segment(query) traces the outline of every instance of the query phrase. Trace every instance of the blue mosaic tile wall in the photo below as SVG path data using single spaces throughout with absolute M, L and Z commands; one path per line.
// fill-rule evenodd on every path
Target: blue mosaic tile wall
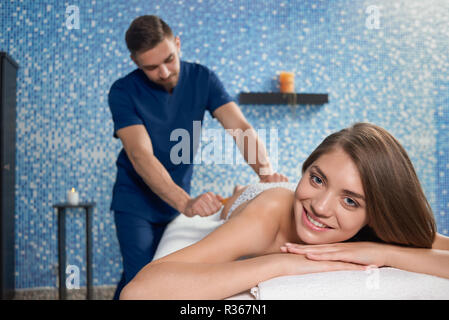
M 267 149 L 276 146 L 279 152 L 277 169 L 292 181 L 299 181 L 301 163 L 325 136 L 356 121 L 369 121 L 384 127 L 400 140 L 410 155 L 435 214 L 439 232 L 449 236 L 449 90 L 448 68 L 449 4 L 446 0 L 424 1 L 417 0 L 397 1 L 380 0 L 358 1 L 346 0 L 334 1 L 178 0 L 139 1 L 135 0 L 95 1 L 26 1 L 9 0 L 0 2 L 0 50 L 8 52 L 19 64 L 17 102 L 16 235 L 16 288 L 53 287 L 57 286 L 57 221 L 53 204 L 65 200 L 65 192 L 73 186 L 80 191 L 81 201 L 96 201 L 93 223 L 94 249 L 94 285 L 112 285 L 118 282 L 121 270 L 121 260 L 112 215 L 109 211 L 112 187 L 115 177 L 115 161 L 122 144 L 112 137 L 112 121 L 107 104 L 107 93 L 113 81 L 134 69 L 124 42 L 124 34 L 133 18 L 145 14 L 157 14 L 164 18 L 181 38 L 183 59 L 204 64 L 216 71 L 231 94 L 237 98 L 240 91 L 277 91 L 277 74 L 282 70 L 294 71 L 296 78 L 296 91 L 329 93 L 330 103 L 319 107 L 310 105 L 293 108 L 283 105 L 259 106 L 241 106 L 242 111 L 256 129 L 277 129 L 279 141 L 266 141 Z M 248 165 L 223 165 L 203 163 L 195 168 L 192 184 L 192 196 L 208 191 L 229 195 L 235 185 L 256 182 L 257 178 Z M 67 223 L 67 263 L 81 267 L 81 285 L 85 284 L 84 220 L 82 211 L 72 210 Z M 68 29 L 66 23 L 73 11 L 65 12 L 71 4 L 79 9 L 79 29 Z M 221 128 L 207 113 L 205 128 Z

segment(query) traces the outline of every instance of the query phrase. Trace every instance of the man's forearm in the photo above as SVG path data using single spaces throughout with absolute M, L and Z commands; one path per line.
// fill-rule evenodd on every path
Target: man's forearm
M 154 155 L 146 154 L 141 154 L 140 156 L 136 156 L 134 159 L 130 159 L 134 168 L 139 175 L 150 188 L 155 193 L 164 201 L 177 210 L 183 212 L 190 198 L 189 194 L 175 183 L 165 168 Z
M 263 175 L 269 175 L 273 173 L 273 170 L 270 163 L 265 146 L 258 136 L 256 132 L 253 127 L 249 126 L 241 129 L 233 130 L 232 135 L 234 139 L 236 144 L 245 160 L 259 177 Z

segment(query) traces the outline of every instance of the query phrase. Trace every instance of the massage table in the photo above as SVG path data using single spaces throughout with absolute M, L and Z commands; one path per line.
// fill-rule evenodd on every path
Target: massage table
M 390 268 L 370 268 L 365 271 L 337 271 L 278 277 L 264 281 L 247 291 L 227 298 L 226 300 L 345 300 L 420 300 L 449 300 L 449 279 Z M 208 217 L 201 217 L 197 216 L 190 218 L 182 214 L 169 223 L 162 237 L 155 254 L 154 260 L 190 245 L 200 240 L 222 224 L 218 213 Z

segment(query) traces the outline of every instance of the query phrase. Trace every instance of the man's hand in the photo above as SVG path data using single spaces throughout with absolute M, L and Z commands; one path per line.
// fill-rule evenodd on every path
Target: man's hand
M 188 217 L 192 217 L 196 215 L 203 217 L 209 216 L 217 212 L 222 206 L 221 200 L 224 199 L 219 195 L 217 195 L 211 192 L 206 193 L 202 194 L 195 198 L 189 200 L 184 211 L 182 213 Z
M 288 178 L 286 176 L 279 173 L 272 173 L 274 174 L 266 175 L 260 175 L 260 182 L 264 183 L 273 182 L 288 182 Z

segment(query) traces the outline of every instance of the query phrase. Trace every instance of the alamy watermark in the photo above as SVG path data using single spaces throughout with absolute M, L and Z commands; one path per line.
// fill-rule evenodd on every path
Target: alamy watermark
M 251 128 L 246 130 L 238 129 L 201 129 L 201 121 L 192 121 L 192 138 L 189 130 L 182 128 L 178 128 L 172 131 L 170 135 L 170 141 L 177 141 L 177 143 L 170 148 L 170 159 L 173 164 L 202 164 L 244 164 L 244 158 L 236 156 L 234 161 L 234 150 L 238 149 L 241 154 L 246 154 L 247 164 L 254 164 L 258 163 L 264 166 L 270 164 L 275 173 L 278 167 L 278 131 L 276 128 L 264 129 L 257 129 Z M 264 150 L 267 150 L 266 159 L 261 153 L 261 145 L 257 149 L 257 140 L 266 148 L 268 140 L 269 142 L 269 148 Z M 262 167 L 260 174 L 265 174 L 268 172 L 264 172 Z M 190 156 L 196 154 L 192 161 Z
M 371 29 L 380 29 L 380 19 L 381 15 L 379 7 L 375 5 L 371 5 L 366 8 L 365 12 L 367 15 L 365 22 L 365 24 L 366 28 Z
M 80 28 L 80 11 L 78 6 L 74 5 L 68 5 L 66 9 L 65 15 L 66 19 L 65 21 L 65 25 L 68 30 L 76 29 L 79 30 Z
M 376 290 L 380 288 L 380 271 L 378 267 L 374 265 L 371 265 L 366 268 L 365 273 L 368 274 L 367 279 L 366 277 L 365 285 L 368 290 Z
M 66 267 L 66 271 L 65 271 L 67 275 L 65 284 L 67 289 L 80 289 L 80 270 L 78 266 L 74 265 L 69 265 Z

